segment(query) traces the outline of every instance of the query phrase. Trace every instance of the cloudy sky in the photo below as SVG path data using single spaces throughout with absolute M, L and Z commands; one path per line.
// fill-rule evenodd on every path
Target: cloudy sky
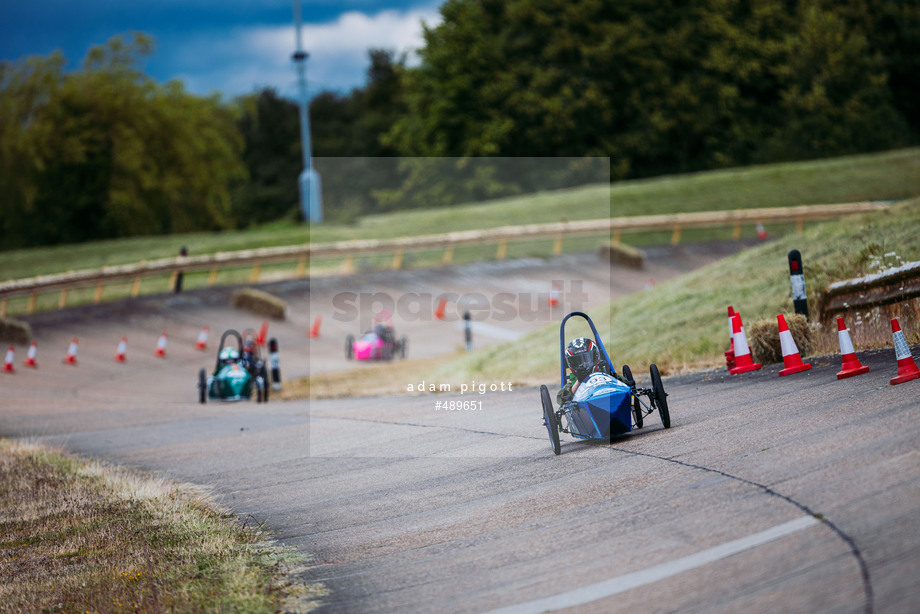
M 79 65 L 89 48 L 122 33 L 141 31 L 153 36 L 157 43 L 155 54 L 146 64 L 146 72 L 161 82 L 180 78 L 190 92 L 203 95 L 219 92 L 231 97 L 268 86 L 274 87 L 283 95 L 296 97 L 298 79 L 290 57 L 296 46 L 292 0 L 0 0 L 0 60 L 14 60 L 29 55 L 44 55 L 61 49 L 71 68 Z M 422 46 L 422 21 L 431 26 L 440 23 L 438 9 L 443 0 L 301 0 L 304 46 L 310 55 L 307 65 L 308 86 L 311 96 L 323 89 L 345 92 L 364 83 L 368 48 L 377 47 L 405 52 Z

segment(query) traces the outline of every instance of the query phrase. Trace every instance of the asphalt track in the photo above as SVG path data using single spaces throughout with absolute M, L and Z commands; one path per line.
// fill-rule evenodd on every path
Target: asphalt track
M 457 391 L 404 396 L 258 404 L 195 404 L 194 371 L 213 359 L 191 350 L 200 320 L 188 314 L 203 310 L 230 321 L 219 301 L 174 297 L 104 316 L 77 310 L 36 322 L 40 369 L 26 370 L 17 353 L 17 374 L 0 378 L 3 401 L 0 435 L 40 438 L 85 454 L 211 488 L 215 495 L 237 513 L 267 524 L 283 542 L 313 556 L 303 578 L 324 583 L 330 590 L 324 612 L 536 612 L 550 610 L 588 612 L 916 612 L 920 606 L 920 402 L 920 380 L 890 387 L 896 367 L 892 350 L 861 356 L 872 372 L 849 380 L 836 380 L 837 358 L 817 359 L 813 370 L 779 379 L 777 365 L 734 378 L 718 372 L 667 379 L 673 427 L 666 431 L 653 415 L 643 428 L 606 445 L 583 444 L 563 435 L 563 454 L 554 457 L 541 422 L 538 390 L 532 388 L 459 395 Z M 84 337 L 78 367 L 63 366 L 52 352 L 78 324 Z M 132 319 L 143 330 L 130 337 L 128 365 L 111 361 L 120 326 Z M 160 323 L 172 330 L 167 361 L 151 357 Z M 477 401 L 474 411 L 436 410 L 436 402 Z M 292 374 L 310 364 L 290 349 L 284 360 Z M 305 320 L 295 320 L 272 330 L 303 334 Z

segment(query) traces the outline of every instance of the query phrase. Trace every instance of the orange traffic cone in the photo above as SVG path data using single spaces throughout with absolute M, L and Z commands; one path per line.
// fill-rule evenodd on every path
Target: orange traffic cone
M 733 375 L 761 369 L 761 363 L 753 363 L 746 336 L 743 329 L 740 315 L 736 313 L 733 317 L 733 335 L 735 355 L 735 367 L 729 371 Z
M 554 307 L 558 305 L 559 301 L 558 294 L 559 296 L 558 286 L 554 283 L 548 298 L 548 304 L 550 307 Z
M 167 337 L 167 333 L 163 332 L 159 338 L 157 344 L 154 355 L 158 357 L 165 358 L 166 354 Z
M 314 321 L 312 326 L 309 332 L 309 337 L 314 338 L 318 338 L 320 333 L 321 316 L 317 316 Z
M 69 345 L 66 357 L 62 361 L 64 364 L 77 365 L 78 340 L 75 336 Z
M 435 311 L 435 317 L 440 320 L 443 320 L 445 313 L 446 306 L 447 300 L 446 298 L 441 298 Z
M 27 353 L 27 357 L 25 361 L 24 360 L 24 365 L 33 368 L 37 368 L 36 356 L 37 354 L 37 343 L 33 340 Z
M 256 340 L 256 344 L 260 347 L 264 347 L 266 343 L 267 339 L 267 333 L 269 324 L 268 321 L 263 321 L 261 328 Z
M 808 370 L 812 368 L 811 363 L 803 363 L 799 352 L 783 315 L 777 315 L 779 327 L 779 333 L 783 357 L 785 368 L 779 372 L 779 376 L 784 376 Z
M 728 306 L 728 319 L 730 338 L 730 349 L 724 353 L 726 361 L 727 369 L 730 370 L 735 367 L 734 338 L 733 333 L 733 324 L 732 320 L 735 313 L 732 306 Z
M 763 241 L 767 239 L 767 234 L 764 227 L 761 222 L 756 224 L 756 230 L 757 236 L 759 240 Z
M 196 344 L 196 348 L 200 350 L 205 350 L 207 346 L 207 342 L 209 333 L 209 326 L 204 326 L 199 335 Z
M 837 317 L 838 335 L 842 358 L 842 367 L 841 371 L 837 373 L 837 380 L 842 379 L 862 374 L 869 372 L 870 368 L 861 364 L 856 355 L 848 330 L 845 325 L 842 317 Z
M 5 360 L 4 368 L 4 372 L 9 373 L 14 373 L 14 356 L 15 350 L 14 345 L 10 345 L 7 352 Z
M 115 356 L 113 361 L 120 362 L 126 362 L 127 337 L 123 336 L 120 341 L 117 347 Z
M 920 378 L 920 371 L 911 353 L 899 324 L 897 318 L 892 318 L 891 323 L 898 367 L 898 375 L 890 380 L 890 384 L 894 385 Z

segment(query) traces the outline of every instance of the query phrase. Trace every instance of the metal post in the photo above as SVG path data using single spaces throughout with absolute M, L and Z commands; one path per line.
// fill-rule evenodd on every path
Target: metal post
M 297 51 L 291 56 L 298 69 L 300 97 L 299 105 L 303 160 L 303 170 L 299 177 L 299 186 L 302 216 L 304 220 L 314 224 L 321 224 L 323 220 L 323 210 L 321 196 L 321 185 L 319 176 L 312 167 L 312 150 L 310 134 L 306 78 L 306 61 L 309 56 L 303 49 L 301 31 L 302 24 L 300 0 L 294 0 L 293 4 L 296 27 L 296 35 Z

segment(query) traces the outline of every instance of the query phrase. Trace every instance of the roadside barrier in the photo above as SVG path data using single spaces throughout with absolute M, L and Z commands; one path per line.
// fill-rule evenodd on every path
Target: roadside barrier
M 209 326 L 204 326 L 199 334 L 196 344 L 196 348 L 200 350 L 205 350 L 207 346 L 207 342 L 209 334 Z
M 314 320 L 313 324 L 309 332 L 309 338 L 318 338 L 320 334 L 321 316 L 317 316 Z
M 870 368 L 861 364 L 856 354 L 847 328 L 842 317 L 837 317 L 838 335 L 841 350 L 842 364 L 842 370 L 836 374 L 838 380 L 855 376 L 869 372 Z
M 811 363 L 803 363 L 801 357 L 794 340 L 783 315 L 779 314 L 777 317 L 779 328 L 779 333 L 783 358 L 785 368 L 779 372 L 779 376 L 786 376 L 808 370 L 812 368 Z
M 69 364 L 75 366 L 77 365 L 78 338 L 74 337 L 69 345 L 66 356 L 63 360 L 63 364 Z
M 891 323 L 898 368 L 898 375 L 890 379 L 890 384 L 894 385 L 920 378 L 920 371 L 911 353 L 899 324 L 897 318 L 892 318 Z
M 10 345 L 7 352 L 4 365 L 4 372 L 9 373 L 14 373 L 14 359 L 15 349 L 14 345 Z
M 757 363 L 753 363 L 746 336 L 743 329 L 741 317 L 737 312 L 732 319 L 733 329 L 733 335 L 735 355 L 735 362 L 736 366 L 729 371 L 731 375 L 739 374 L 761 369 L 763 364 Z
M 33 368 L 37 368 L 36 356 L 37 354 L 37 342 L 33 341 L 32 342 L 27 353 L 27 357 L 24 363 L 25 366 Z
M 163 332 L 159 338 L 154 353 L 155 356 L 162 358 L 166 358 L 167 333 Z
M 126 362 L 127 336 L 123 336 L 120 341 L 117 347 L 115 356 L 114 361 L 123 363 Z

